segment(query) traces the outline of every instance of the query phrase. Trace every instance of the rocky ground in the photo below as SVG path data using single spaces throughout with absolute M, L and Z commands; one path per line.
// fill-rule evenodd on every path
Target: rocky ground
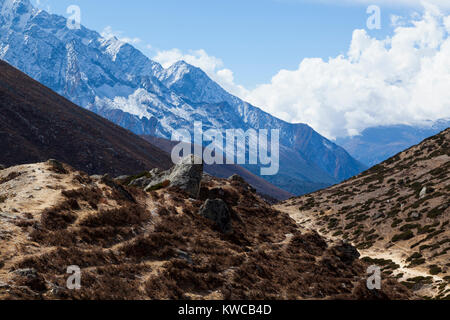
M 125 176 L 114 179 L 108 176 L 91 176 L 55 161 L 48 162 L 11 167 L 0 171 L 0 299 L 405 299 L 416 298 L 412 292 L 392 278 L 384 277 L 381 290 L 368 290 L 366 284 L 368 263 L 360 259 L 358 251 L 348 244 L 323 238 L 318 233 L 299 226 L 288 214 L 275 209 L 254 193 L 254 189 L 238 176 L 220 180 L 204 174 L 201 166 L 182 164 L 167 172 L 154 171 L 134 176 Z M 81 290 L 69 290 L 66 285 L 68 266 L 79 266 L 81 270 Z
M 369 170 L 364 173 L 341 184 L 319 192 L 286 201 L 276 206 L 276 209 L 287 213 L 303 227 L 316 230 L 325 237 L 333 239 L 345 239 L 358 248 L 365 261 L 382 266 L 384 274 L 394 276 L 405 285 L 414 290 L 419 296 L 439 299 L 450 298 L 450 128 L 443 132 Z

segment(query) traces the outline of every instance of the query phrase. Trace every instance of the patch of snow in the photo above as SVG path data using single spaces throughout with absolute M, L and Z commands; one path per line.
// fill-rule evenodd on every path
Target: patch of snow
M 332 145 L 331 147 L 331 143 L 330 145 L 326 140 L 323 140 L 323 144 L 327 149 L 332 150 L 333 150 Z
M 9 48 L 9 44 L 7 44 L 5 45 L 0 43 L 0 58 L 3 59 L 7 52 Z

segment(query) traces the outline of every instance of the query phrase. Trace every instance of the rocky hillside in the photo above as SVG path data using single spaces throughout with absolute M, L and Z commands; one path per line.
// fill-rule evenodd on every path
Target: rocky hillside
M 155 170 L 139 176 L 125 176 L 113 181 L 109 176 L 91 176 L 55 161 L 50 162 L 17 166 L 0 170 L 0 299 L 311 299 L 403 299 L 414 298 L 411 292 L 392 278 L 385 278 L 381 290 L 368 290 L 366 286 L 367 263 L 361 260 L 355 248 L 347 244 L 327 241 L 318 234 L 298 227 L 293 219 L 269 206 L 256 195 L 251 187 L 237 175 L 227 180 L 214 178 L 203 174 L 202 167 L 183 163 L 166 172 Z M 67 266 L 78 266 L 81 270 L 81 290 L 69 290 L 66 286 Z
M 141 138 L 93 113 L 77 106 L 4 62 L 0 60 L 0 150 L 0 163 L 6 166 L 43 161 L 53 158 L 66 162 L 78 169 L 91 173 L 108 173 L 116 175 L 132 172 L 139 172 L 157 167 L 166 169 L 172 164 L 169 155 Z
M 361 174 L 341 184 L 319 192 L 287 201 L 276 208 L 288 213 L 302 225 L 318 230 L 322 235 L 336 239 L 346 239 L 360 250 L 366 261 L 382 266 L 385 274 L 393 275 L 422 296 L 438 298 L 450 298 L 450 137 L 450 128 L 432 137 Z

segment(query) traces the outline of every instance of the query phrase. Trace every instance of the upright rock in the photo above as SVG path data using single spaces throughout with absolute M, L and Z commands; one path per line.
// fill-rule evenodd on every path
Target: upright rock
M 54 159 L 49 159 L 47 162 L 47 163 L 55 173 L 62 174 L 67 174 L 67 172 L 62 163 Z
M 334 248 L 336 255 L 340 258 L 343 263 L 349 264 L 353 263 L 353 261 L 359 258 L 360 254 L 357 249 L 348 243 L 343 241 L 343 242 L 336 246 Z
M 427 188 L 425 187 L 424 186 L 421 190 L 419 195 L 420 199 L 423 199 L 427 194 Z
M 216 224 L 221 231 L 228 234 L 233 232 L 231 221 L 231 215 L 229 209 L 227 205 L 223 200 L 219 199 L 207 199 L 203 206 L 200 209 L 199 214 L 206 218 L 211 220 L 216 223 Z
M 240 176 L 236 174 L 233 175 L 228 178 L 230 179 L 228 180 L 233 181 L 241 183 L 246 183 L 246 181 Z
M 163 172 L 155 170 L 150 172 L 150 176 L 147 181 L 148 183 L 144 190 L 148 191 L 153 190 L 159 186 L 165 187 L 166 185 L 178 187 L 184 191 L 193 198 L 197 198 L 199 194 L 201 181 L 203 174 L 203 163 L 197 165 L 195 156 L 192 155 L 183 159 L 180 163 L 176 165 L 171 169 Z

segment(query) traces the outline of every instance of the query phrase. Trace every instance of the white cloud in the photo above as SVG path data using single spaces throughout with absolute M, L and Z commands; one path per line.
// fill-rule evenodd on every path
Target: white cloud
M 411 123 L 419 123 L 425 120 L 434 120 L 445 117 L 450 117 L 450 18 L 440 14 L 435 8 L 429 7 L 420 19 L 412 21 L 407 25 L 397 27 L 392 38 L 380 40 L 371 37 L 363 30 L 355 30 L 351 44 L 347 55 L 330 58 L 327 62 L 320 59 L 304 59 L 296 70 L 282 70 L 272 78 L 271 82 L 260 86 L 243 97 L 254 105 L 262 107 L 266 111 L 289 122 L 306 122 L 325 136 L 334 137 L 349 134 L 355 134 L 370 126 L 386 124 Z
M 139 45 L 142 41 L 141 39 L 137 37 L 133 38 L 128 37 L 124 37 L 122 31 L 117 31 L 113 30 L 111 26 L 106 26 L 101 33 L 101 36 L 106 39 L 109 39 L 115 37 L 121 41 L 134 45 Z
M 390 18 L 391 22 L 391 26 L 396 27 L 404 26 L 406 23 L 405 19 L 403 17 L 396 15 L 391 15 Z
M 248 90 L 234 82 L 233 72 L 225 67 L 221 59 L 208 55 L 203 49 L 184 53 L 178 49 L 158 52 L 153 59 L 168 67 L 177 61 L 182 60 L 201 68 L 213 79 L 228 91 L 280 118 L 289 122 L 307 123 L 322 134 L 330 138 L 346 135 L 354 135 L 371 126 L 394 124 L 418 124 L 442 118 L 450 118 L 450 16 L 443 15 L 435 6 L 425 5 L 425 12 L 411 17 L 394 17 L 392 20 L 396 27 L 392 37 L 379 40 L 372 37 L 364 30 L 355 30 L 347 54 L 338 56 L 325 61 L 319 58 L 310 58 L 302 60 L 296 70 L 281 70 L 272 78 L 270 83 L 261 85 L 253 90 Z
M 429 4 L 437 6 L 442 9 L 450 9 L 450 2 L 447 0 L 342 0 L 338 1 L 334 0 L 297 0 L 303 2 L 319 2 L 328 4 L 351 5 L 376 5 L 394 7 L 406 7 L 421 8 L 425 4 Z
M 48 3 L 48 0 L 34 0 L 33 2 L 32 0 L 32 5 L 33 5 L 37 8 L 42 10 L 46 10 L 47 12 L 51 13 L 51 7 Z

